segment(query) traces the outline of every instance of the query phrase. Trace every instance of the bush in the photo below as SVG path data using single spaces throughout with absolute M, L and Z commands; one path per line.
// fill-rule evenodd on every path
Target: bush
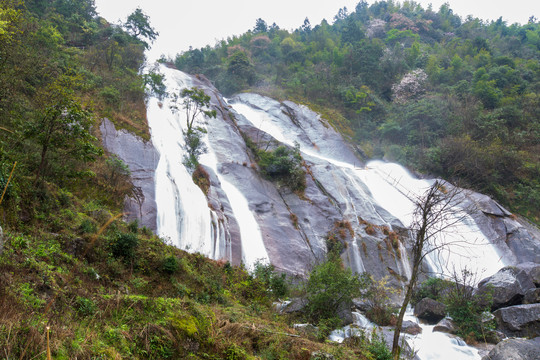
M 88 316 L 93 315 L 96 311 L 97 307 L 94 302 L 90 299 L 83 297 L 77 297 L 76 301 L 76 305 L 75 307 L 78 313 L 82 316 Z
M 444 296 L 448 294 L 452 286 L 452 282 L 441 278 L 434 277 L 430 277 L 421 284 L 416 290 L 413 295 L 412 299 L 412 303 L 414 304 L 418 303 L 421 299 L 426 298 L 430 298 L 437 301 L 442 302 L 444 301 Z
M 112 255 L 117 258 L 121 257 L 125 260 L 132 260 L 135 254 L 135 250 L 138 246 L 139 240 L 136 234 L 130 233 L 118 233 L 115 238 L 111 245 Z
M 367 348 L 372 355 L 374 360 L 392 360 L 392 356 L 391 352 L 386 343 L 383 336 L 381 336 L 374 332 L 372 336 L 371 340 L 367 347 Z
M 391 295 L 398 291 L 388 286 L 388 277 L 385 277 L 377 281 L 373 279 L 370 275 L 364 274 L 362 279 L 365 281 L 367 289 L 365 293 L 365 297 L 367 301 L 368 307 L 366 314 L 369 319 L 381 326 L 394 325 L 395 315 L 397 311 L 396 307 L 391 304 Z
M 309 276 L 306 286 L 306 298 L 307 302 L 306 309 L 306 313 L 308 320 L 317 323 L 325 319 L 329 319 L 337 317 L 339 309 L 345 304 L 349 304 L 353 298 L 359 295 L 362 285 L 360 278 L 349 269 L 345 269 L 342 264 L 338 254 L 331 253 L 327 260 L 315 266 Z
M 173 274 L 177 272 L 179 269 L 179 264 L 177 259 L 173 256 L 169 256 L 164 259 L 162 263 L 161 270 L 165 273 L 169 274 Z
M 289 285 L 287 281 L 286 274 L 282 273 L 277 273 L 273 265 L 256 262 L 253 274 L 254 278 L 262 282 L 273 297 L 278 298 L 284 297 L 288 295 L 289 291 Z
M 264 175 L 268 176 L 270 179 L 279 181 L 292 190 L 303 192 L 306 186 L 305 173 L 302 167 L 302 158 L 300 154 L 299 144 L 296 144 L 295 148 L 291 149 L 285 146 L 280 146 L 272 151 L 259 150 L 257 154 L 259 158 L 259 165 Z
M 468 343 L 478 340 L 483 341 L 485 332 L 494 329 L 494 324 L 484 322 L 484 313 L 489 312 L 492 302 L 492 294 L 489 292 L 480 296 L 473 294 L 474 286 L 476 280 L 473 273 L 465 269 L 458 275 L 454 274 L 454 282 L 447 295 L 443 297 L 443 301 L 447 306 L 447 311 L 452 318 L 457 328 L 456 334 L 465 339 Z

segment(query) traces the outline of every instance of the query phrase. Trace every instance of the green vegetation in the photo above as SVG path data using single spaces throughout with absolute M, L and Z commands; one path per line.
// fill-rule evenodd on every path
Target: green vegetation
M 291 32 L 257 19 L 254 29 L 220 42 L 216 46 L 190 50 L 176 56 L 175 63 L 179 69 L 192 73 L 205 73 L 225 94 L 247 90 L 306 104 L 323 114 L 334 126 L 353 140 L 368 157 L 384 157 L 462 184 L 493 196 L 504 205 L 540 224 L 540 214 L 537 204 L 540 198 L 540 162 L 538 147 L 540 123 L 538 90 L 540 85 L 540 24 L 534 16 L 524 25 L 505 23 L 502 19 L 486 22 L 473 17 L 461 18 L 446 3 L 437 10 L 430 7 L 425 9 L 413 1 L 389 1 L 376 1 L 372 6 L 361 0 L 352 12 L 342 8 L 331 24 L 325 20 L 313 27 L 307 18 L 302 26 Z
M 270 151 L 262 149 L 257 149 L 256 153 L 261 171 L 264 175 L 273 180 L 290 188 L 291 190 L 303 193 L 306 186 L 305 173 L 302 164 L 302 159 L 299 148 L 299 144 L 296 144 L 295 148 L 292 149 L 282 145 Z
M 461 274 L 456 274 L 452 280 L 436 278 L 430 278 L 423 282 L 415 292 L 413 299 L 417 302 L 425 297 L 431 298 L 447 305 L 448 314 L 452 319 L 457 328 L 456 334 L 464 339 L 469 343 L 490 341 L 489 332 L 495 328 L 494 320 L 485 319 L 485 314 L 489 313 L 492 301 L 491 294 L 473 295 L 474 285 L 474 274 L 467 270 L 463 270 Z
M 206 129 L 197 124 L 202 120 L 198 117 L 216 118 L 217 115 L 216 110 L 210 110 L 210 96 L 205 94 L 204 90 L 196 87 L 182 89 L 179 94 L 172 94 L 172 103 L 169 107 L 175 112 L 184 111 L 186 118 L 186 129 L 182 131 L 186 147 L 187 154 L 184 155 L 183 164 L 193 172 L 199 165 L 198 157 L 207 151 L 201 137 L 206 133 Z

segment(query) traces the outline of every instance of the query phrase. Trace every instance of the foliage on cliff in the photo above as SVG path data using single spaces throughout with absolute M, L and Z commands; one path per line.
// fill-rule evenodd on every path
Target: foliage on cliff
M 105 156 L 97 138 L 100 118 L 107 117 L 119 127 L 126 128 L 148 139 L 145 111 L 144 78 L 137 73 L 143 62 L 146 43 L 156 35 L 144 14 L 135 12 L 124 25 L 115 25 L 98 16 L 92 0 L 65 1 L 5 0 L 0 5 L 0 124 L 0 184 L 3 190 L 14 164 L 18 164 L 5 195 L 0 212 L 0 220 L 3 226 L 10 226 L 14 229 L 37 226 L 56 210 L 55 198 L 61 191 L 74 193 L 84 201 L 93 200 L 104 206 L 119 210 L 125 196 L 131 189 L 123 164 L 116 159 Z
M 385 157 L 466 185 L 493 196 L 505 205 L 539 223 L 540 182 L 539 133 L 540 125 L 540 23 L 534 16 L 524 25 L 508 24 L 500 18 L 490 22 L 471 17 L 461 18 L 446 4 L 436 10 L 430 7 L 425 9 L 413 1 L 390 1 L 375 1 L 371 6 L 361 0 L 352 13 L 342 8 L 331 24 L 325 20 L 313 27 L 307 18 L 302 26 L 291 32 L 258 19 L 254 29 L 222 41 L 215 46 L 191 50 L 178 55 L 174 62 L 179 69 L 192 73 L 204 72 L 225 94 L 246 90 L 295 100 L 316 107 L 326 107 L 340 116 L 331 116 L 330 121 L 343 117 L 354 132 L 354 141 L 359 144 L 368 157 Z

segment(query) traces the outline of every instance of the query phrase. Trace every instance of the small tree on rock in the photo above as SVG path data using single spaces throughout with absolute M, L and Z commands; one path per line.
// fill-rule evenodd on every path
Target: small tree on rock
M 210 110 L 210 96 L 205 93 L 202 89 L 195 87 L 182 89 L 179 94 L 173 94 L 172 99 L 172 103 L 170 107 L 173 112 L 179 112 L 182 107 L 185 111 L 186 117 L 186 128 L 183 132 L 187 154 L 184 155 L 183 163 L 189 170 L 194 170 L 199 164 L 198 160 L 200 155 L 207 151 L 202 140 L 203 135 L 207 130 L 197 124 L 199 116 L 211 118 L 216 118 L 217 114 L 216 110 Z M 179 106 L 181 103 L 181 108 Z

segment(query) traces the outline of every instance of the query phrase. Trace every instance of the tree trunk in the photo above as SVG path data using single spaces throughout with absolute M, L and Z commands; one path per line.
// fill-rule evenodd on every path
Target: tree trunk
M 412 296 L 412 292 L 416 281 L 419 267 L 419 262 L 415 262 L 414 266 L 412 270 L 412 275 L 410 280 L 407 286 L 406 294 L 400 310 L 395 328 L 393 340 L 392 351 L 393 359 L 398 360 L 400 355 L 399 339 L 400 337 L 402 324 L 406 310 Z

